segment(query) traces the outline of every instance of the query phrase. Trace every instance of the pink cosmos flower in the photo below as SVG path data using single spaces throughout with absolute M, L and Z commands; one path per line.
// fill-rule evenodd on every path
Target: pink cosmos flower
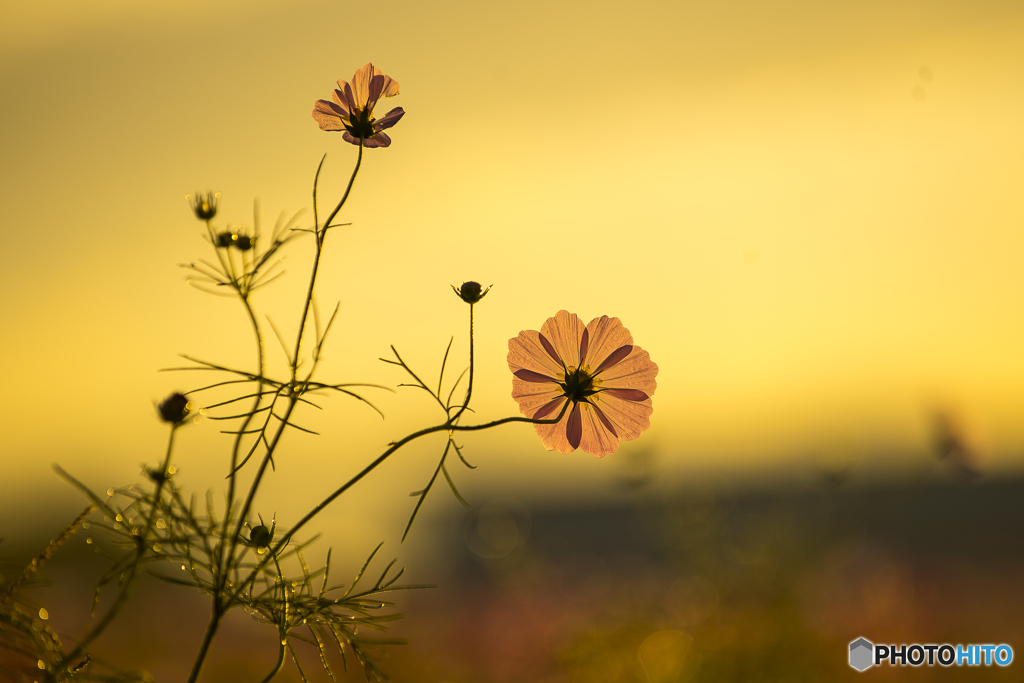
M 651 360 L 648 353 L 632 343 L 631 335 L 618 318 L 599 317 L 584 326 L 577 316 L 562 310 L 544 323 L 540 332 L 528 330 L 509 340 L 508 364 L 514 376 L 512 396 L 518 403 L 522 413 L 533 419 L 549 419 L 557 415 L 566 401 L 573 402 L 559 423 L 534 425 L 545 447 L 565 454 L 579 448 L 600 458 L 615 451 L 620 440 L 633 440 L 649 427 L 658 368 Z
M 391 97 L 399 94 L 399 84 L 369 63 L 356 72 L 350 84 L 338 79 L 339 89 L 334 90 L 331 101 L 319 100 L 315 103 L 312 115 L 322 131 L 344 131 L 342 138 L 347 142 L 358 145 L 361 137 L 366 148 L 389 147 L 391 139 L 383 130 L 394 126 L 406 112 L 398 106 L 379 119 L 372 118 L 373 109 L 381 97 Z

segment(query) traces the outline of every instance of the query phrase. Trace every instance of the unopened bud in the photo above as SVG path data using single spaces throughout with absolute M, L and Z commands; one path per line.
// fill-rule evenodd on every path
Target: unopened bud
M 197 218 L 204 221 L 212 219 L 216 215 L 217 209 L 217 202 L 219 198 L 219 193 L 207 192 L 205 196 L 201 193 L 198 193 L 188 198 L 192 209 Z
M 467 281 L 457 288 L 452 284 L 453 291 L 464 301 L 470 304 L 474 304 L 478 302 L 487 294 L 491 287 L 483 288 L 478 282 L 472 281 Z
M 258 548 L 267 547 L 272 540 L 272 535 L 269 529 L 266 526 L 260 525 L 251 529 L 249 540 L 252 545 Z
M 191 411 L 191 404 L 187 398 L 182 393 L 174 393 L 158 405 L 158 410 L 162 420 L 171 424 L 178 424 L 184 422 Z

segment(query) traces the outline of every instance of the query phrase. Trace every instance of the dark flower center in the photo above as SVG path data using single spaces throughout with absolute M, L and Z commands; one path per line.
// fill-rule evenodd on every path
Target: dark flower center
M 362 110 L 355 116 L 350 117 L 349 122 L 344 124 L 346 129 L 353 137 L 365 139 L 372 137 L 375 133 L 373 129 L 374 118 L 370 116 L 370 111 L 366 110 Z
M 559 382 L 559 385 L 563 390 L 564 395 L 570 400 L 574 402 L 581 402 L 598 392 L 593 388 L 594 382 L 594 378 L 582 368 L 569 368 L 566 374 L 563 382 Z

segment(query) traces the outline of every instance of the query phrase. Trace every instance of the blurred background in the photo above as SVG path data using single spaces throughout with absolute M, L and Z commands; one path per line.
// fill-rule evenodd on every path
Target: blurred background
M 434 378 L 450 337 L 456 372 L 467 364 L 466 308 L 447 287 L 471 279 L 495 287 L 477 310 L 475 420 L 516 415 L 505 358 L 508 339 L 566 308 L 584 319 L 617 315 L 660 368 L 651 430 L 607 459 L 548 453 L 530 427 L 513 425 L 462 440 L 475 471 L 452 470 L 470 512 L 439 487 L 407 543 L 398 542 L 418 491 L 431 475 L 444 438 L 409 447 L 321 515 L 319 553 L 333 545 L 341 573 L 354 571 L 377 543 L 408 568 L 409 581 L 441 586 L 402 597 L 399 631 L 413 642 L 392 655 L 400 681 L 832 680 L 847 675 L 845 644 L 861 635 L 877 642 L 1020 642 L 1020 530 L 1024 444 L 1023 270 L 1024 7 L 1011 0 L 870 2 L 643 2 L 399 3 L 365 6 L 334 2 L 57 0 L 0 9 L 1 206 L 0 361 L 8 387 L 0 399 L 0 534 L 5 573 L 26 562 L 85 505 L 49 468 L 56 462 L 96 490 L 135 482 L 163 453 L 167 428 L 156 419 L 155 402 L 217 378 L 156 371 L 183 364 L 177 353 L 249 368 L 254 354 L 247 318 L 238 304 L 191 289 L 179 264 L 213 256 L 183 195 L 207 189 L 223 193 L 217 224 L 270 230 L 281 215 L 309 223 L 312 177 L 325 151 L 320 200 L 332 204 L 344 189 L 357 150 L 311 120 L 312 105 L 369 60 L 401 83 L 401 95 L 383 104 L 406 109 L 388 150 L 369 150 L 352 197 L 329 239 L 317 291 L 321 312 L 341 304 L 338 324 L 325 350 L 322 379 L 397 385 L 400 371 L 377 361 L 394 345 L 417 371 Z M 395 440 L 441 417 L 422 392 L 370 393 L 386 420 L 359 403 L 334 398 L 300 416 L 320 437 L 292 432 L 256 507 L 286 526 Z M 176 681 L 199 636 L 206 601 L 163 586 L 152 598 L 174 615 L 154 641 L 127 619 L 107 653 Z M 79 533 L 50 565 L 52 592 L 39 594 L 70 639 L 82 630 L 98 561 Z M 176 460 L 183 489 L 222 496 L 230 439 L 203 420 L 181 433 Z M 286 248 L 285 276 L 255 296 L 257 311 L 294 335 L 313 245 L 300 238 Z M 240 614 L 210 670 L 265 672 L 273 638 Z M 914 670 L 915 677 L 1014 677 L 1011 670 Z M 286 362 L 268 329 L 270 369 L 280 373 Z

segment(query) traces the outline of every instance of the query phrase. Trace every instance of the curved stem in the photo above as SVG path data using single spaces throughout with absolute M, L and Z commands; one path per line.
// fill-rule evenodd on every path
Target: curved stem
M 311 303 L 327 227 L 346 202 L 360 168 L 363 155 L 363 143 L 360 139 L 358 158 L 344 195 L 325 222 L 323 230 L 317 233 L 316 253 L 297 337 L 295 354 L 293 358 L 292 379 L 294 383 L 296 376 L 303 332 Z M 243 525 L 263 476 L 283 433 L 299 397 L 293 393 L 290 397 L 285 414 L 281 420 L 281 424 L 270 445 L 250 486 L 246 499 L 240 512 L 232 542 L 232 551 L 235 546 Z
M 325 222 L 322 231 L 317 225 L 316 242 L 316 256 L 313 266 L 309 286 L 304 304 L 297 336 L 295 352 L 293 358 L 292 379 L 295 380 L 299 361 L 302 337 L 313 295 L 314 286 L 317 276 L 319 264 L 328 227 L 334 218 L 344 205 L 348 198 L 361 165 L 364 147 L 362 137 L 360 140 L 358 158 L 345 192 L 342 198 L 331 213 Z
M 150 514 L 136 544 L 136 556 L 116 597 L 104 616 L 97 623 L 82 639 L 72 651 L 63 658 L 64 665 L 78 658 L 84 651 L 105 629 L 114 619 L 127 600 L 140 562 L 147 550 L 147 539 L 156 519 L 163 487 L 167 480 L 167 473 L 172 452 L 175 434 L 180 424 L 171 425 L 171 430 L 165 455 L 157 482 Z
M 285 644 L 287 641 L 282 638 L 279 643 L 279 653 L 277 662 L 274 668 L 260 683 L 268 683 L 282 670 L 285 659 Z
M 303 335 L 311 304 L 326 232 L 330 224 L 348 199 L 362 162 L 364 145 L 360 138 L 357 161 L 343 196 L 325 222 L 322 230 L 316 225 L 316 253 L 298 330 L 292 370 L 292 383 L 296 380 Z M 246 499 L 240 511 L 234 533 L 229 541 L 225 537 L 221 544 L 229 544 L 227 558 L 233 557 L 244 523 L 262 479 L 298 400 L 294 388 L 280 426 L 271 443 L 250 486 Z M 237 597 L 238 591 L 224 599 L 223 591 L 228 574 L 222 558 L 219 562 L 221 571 L 220 585 L 213 599 L 214 603 L 211 618 L 193 665 L 188 682 L 195 683 L 226 608 Z M 225 516 L 225 530 L 234 494 L 235 470 L 238 450 L 237 443 L 233 453 L 232 474 L 229 486 L 229 506 Z M 263 374 L 262 343 L 260 345 L 260 378 Z M 255 328 L 256 323 L 251 308 L 247 306 Z M 316 187 L 314 182 L 314 210 Z
M 392 444 L 384 453 L 318 504 L 281 538 L 272 550 L 272 555 L 277 555 L 301 528 L 337 498 L 381 464 L 404 445 L 423 436 L 442 431 L 477 431 L 508 423 L 519 422 L 534 424 L 556 424 L 563 418 L 572 401 L 566 400 L 557 416 L 551 419 L 535 419 L 517 416 L 499 419 L 485 424 L 468 426 L 454 425 L 450 421 L 415 432 Z M 264 559 L 256 565 L 245 580 L 239 584 L 234 595 L 238 594 L 251 582 L 268 560 Z

